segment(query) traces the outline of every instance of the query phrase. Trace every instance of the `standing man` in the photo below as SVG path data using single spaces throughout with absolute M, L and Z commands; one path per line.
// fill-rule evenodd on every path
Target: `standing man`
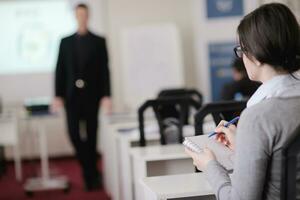
M 88 24 L 89 10 L 86 4 L 80 4 L 76 6 L 75 12 L 78 25 L 78 29 L 76 33 L 61 40 L 55 77 L 55 97 L 52 109 L 56 112 L 60 107 L 65 106 L 68 130 L 69 136 L 76 153 L 76 156 L 81 166 L 86 190 L 91 190 L 101 188 L 101 177 L 97 168 L 97 153 L 96 149 L 98 120 L 98 112 L 100 104 L 105 108 L 107 112 L 111 112 L 110 87 L 110 82 L 108 64 L 108 56 L 106 46 L 105 39 L 94 34 L 88 30 Z

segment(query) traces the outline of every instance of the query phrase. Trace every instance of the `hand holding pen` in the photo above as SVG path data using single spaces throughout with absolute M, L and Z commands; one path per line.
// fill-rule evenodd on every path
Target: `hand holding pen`
M 227 122 L 223 120 L 220 122 L 214 132 L 208 135 L 208 137 L 213 137 L 211 136 L 217 135 L 216 140 L 222 143 L 227 146 L 231 149 L 233 150 L 234 148 L 235 140 L 236 126 L 234 125 L 239 119 L 239 117 L 237 117 L 231 120 L 232 121 Z
M 223 126 L 227 128 L 229 126 L 232 124 L 236 123 L 239 119 L 239 115 L 238 117 L 236 117 L 228 122 L 227 122 L 223 120 L 221 121 L 217 127 L 218 129 L 219 126 Z M 211 133 L 207 136 L 210 137 L 211 137 L 219 133 L 220 132 L 216 132 L 216 131 Z M 224 123 L 225 122 L 227 123 Z

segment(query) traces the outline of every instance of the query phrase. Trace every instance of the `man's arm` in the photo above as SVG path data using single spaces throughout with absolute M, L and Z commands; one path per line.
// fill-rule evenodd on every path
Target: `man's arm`
M 110 114 L 112 111 L 112 101 L 110 97 L 111 95 L 110 77 L 109 66 L 109 58 L 106 43 L 106 42 L 104 39 L 103 46 L 103 57 L 102 59 L 104 60 L 102 69 L 101 73 L 102 77 L 101 78 L 103 89 L 103 96 L 100 102 L 101 107 L 105 107 L 103 108 L 105 109 L 107 114 Z
M 65 83 L 66 78 L 65 73 L 66 73 L 64 59 L 64 55 L 63 42 L 62 40 L 60 44 L 58 58 L 55 73 L 55 96 L 58 97 L 64 98 L 65 97 L 66 81 Z
M 105 39 L 104 41 L 103 46 L 103 57 L 102 59 L 104 60 L 102 70 L 104 71 L 101 71 L 103 84 L 103 96 L 108 97 L 112 96 L 111 95 L 110 79 L 109 64 L 109 58 L 106 43 Z
M 51 111 L 54 112 L 58 112 L 62 107 L 64 102 L 65 94 L 66 83 L 65 80 L 66 79 L 65 74 L 66 73 L 65 71 L 63 49 L 63 42 L 60 43 L 58 58 L 55 73 L 55 96 L 52 103 L 51 107 Z

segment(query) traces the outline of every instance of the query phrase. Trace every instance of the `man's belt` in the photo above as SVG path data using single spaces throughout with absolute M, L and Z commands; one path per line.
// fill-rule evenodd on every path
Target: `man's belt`
M 75 86 L 80 89 L 84 88 L 85 86 L 85 81 L 81 79 L 77 79 L 75 82 Z

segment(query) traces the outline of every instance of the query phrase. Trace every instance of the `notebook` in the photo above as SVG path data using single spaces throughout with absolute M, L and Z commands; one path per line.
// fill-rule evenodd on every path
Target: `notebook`
M 207 147 L 214 152 L 215 155 L 218 162 L 224 167 L 228 170 L 232 170 L 233 168 L 233 156 L 234 154 L 232 150 L 220 143 L 213 138 L 209 138 L 208 135 L 199 135 L 201 136 L 186 137 L 183 143 L 183 145 L 192 151 L 197 153 L 201 153 L 204 147 Z

